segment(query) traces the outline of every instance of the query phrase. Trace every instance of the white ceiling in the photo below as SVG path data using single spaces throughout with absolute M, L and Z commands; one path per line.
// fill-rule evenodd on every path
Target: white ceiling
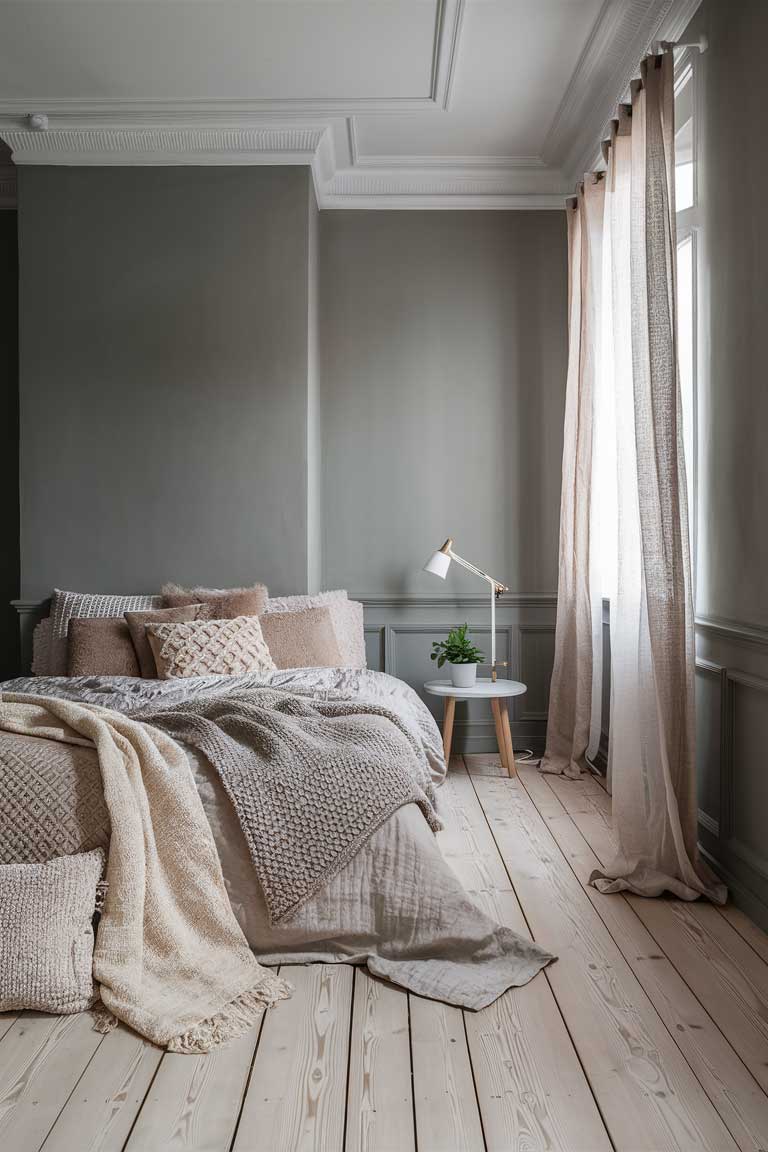
M 13 0 L 0 0 L 0 135 L 12 146 L 15 163 L 311 163 L 321 206 L 556 207 L 597 151 L 601 132 L 652 38 L 678 34 L 699 0 Z M 47 116 L 47 131 L 34 131 L 27 117 L 35 113 Z

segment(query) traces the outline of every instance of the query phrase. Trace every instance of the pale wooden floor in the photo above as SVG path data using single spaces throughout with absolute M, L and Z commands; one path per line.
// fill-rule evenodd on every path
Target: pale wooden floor
M 610 801 L 596 780 L 574 783 L 523 767 L 518 782 L 501 777 L 496 757 L 455 758 L 445 791 L 443 851 L 467 887 L 497 918 L 559 954 L 559 960 L 526 987 L 512 991 L 477 1015 L 411 996 L 344 965 L 286 968 L 296 993 L 267 1014 L 261 1027 L 226 1050 L 201 1058 L 162 1053 L 122 1028 L 104 1038 L 91 1030 L 89 1017 L 0 1016 L 0 1148 L 5 1152 L 86 1152 L 93 1149 L 156 1152 L 165 1149 L 345 1152 L 470 1152 L 474 1150 L 687 1150 L 768 1149 L 768 939 L 735 909 L 602 895 L 585 885 L 592 869 L 610 850 Z

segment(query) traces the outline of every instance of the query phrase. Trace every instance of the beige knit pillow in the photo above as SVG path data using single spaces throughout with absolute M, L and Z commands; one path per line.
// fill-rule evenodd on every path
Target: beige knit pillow
M 275 670 L 275 665 L 264 639 L 257 616 L 242 616 L 233 619 L 213 620 L 198 620 L 181 623 L 148 624 L 145 631 L 154 655 L 158 678 L 163 679 L 212 675 L 227 675 L 254 674 L 264 676 Z
M 92 923 L 96 901 L 96 890 L 104 865 L 104 851 L 98 849 L 87 853 L 56 858 L 44 864 L 11 864 L 0 867 L 0 1012 L 28 1009 L 59 1014 L 80 1012 L 89 1008 L 94 1000 L 92 969 L 94 938 Z
M 259 584 L 249 587 L 226 589 L 216 589 L 200 587 L 188 589 L 176 584 L 168 583 L 162 587 L 163 607 L 172 608 L 203 603 L 211 606 L 211 615 L 218 619 L 227 619 L 239 617 L 260 615 L 265 609 L 269 590 L 265 585 Z
M 69 620 L 67 642 L 67 668 L 66 673 L 68 677 L 88 676 L 117 676 L 140 677 L 139 663 L 127 623 L 124 618 L 73 618 Z
M 277 612 L 260 616 L 260 625 L 270 653 L 278 669 L 306 667 L 340 667 L 343 663 L 329 608 L 325 606 L 294 612 Z
M 139 663 L 141 677 L 153 679 L 158 677 L 153 653 L 145 631 L 146 625 L 150 623 L 176 623 L 212 617 L 210 605 L 192 604 L 187 606 L 125 613 L 124 617 L 130 633 L 130 637 Z

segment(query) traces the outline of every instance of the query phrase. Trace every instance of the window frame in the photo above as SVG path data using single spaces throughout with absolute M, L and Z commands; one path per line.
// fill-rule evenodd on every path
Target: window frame
M 692 206 L 676 212 L 676 260 L 680 244 L 691 241 L 692 340 L 691 345 L 691 431 L 692 459 L 689 463 L 690 469 L 689 513 L 690 525 L 692 580 L 694 603 L 696 599 L 696 576 L 698 565 L 698 527 L 699 519 L 698 496 L 699 414 L 699 374 L 701 333 L 699 319 L 699 295 L 703 221 L 700 191 L 701 153 L 699 134 L 701 121 L 700 104 L 700 53 L 692 48 L 685 48 L 675 60 L 674 85 L 675 102 L 686 85 L 691 85 L 691 106 Z M 676 309 L 679 309 L 679 292 L 676 285 Z

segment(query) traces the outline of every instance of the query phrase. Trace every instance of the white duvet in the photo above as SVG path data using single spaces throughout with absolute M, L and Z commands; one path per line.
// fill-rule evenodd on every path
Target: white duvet
M 232 907 L 252 948 L 264 963 L 365 962 L 370 970 L 419 994 L 477 1010 L 488 1004 L 509 987 L 527 983 L 553 956 L 489 918 L 467 895 L 444 858 L 418 806 L 410 803 L 391 816 L 320 894 L 303 904 L 296 914 L 277 926 L 271 923 L 238 820 L 214 769 L 200 753 L 185 748 L 217 846 Z M 4 690 L 66 697 L 130 713 L 142 708 L 266 683 L 316 697 L 338 696 L 385 705 L 399 715 L 419 741 L 436 785 L 445 775 L 440 734 L 428 709 L 409 686 L 391 676 L 365 669 L 300 669 L 273 673 L 267 680 L 244 676 L 161 681 L 117 677 L 65 678 L 19 678 L 1 685 Z

